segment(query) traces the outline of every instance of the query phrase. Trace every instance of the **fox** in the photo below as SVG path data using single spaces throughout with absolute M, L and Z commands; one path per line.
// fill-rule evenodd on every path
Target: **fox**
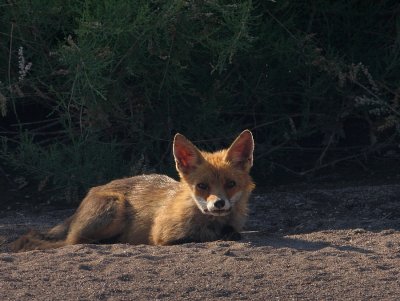
M 183 135 L 178 133 L 173 138 L 172 151 L 180 181 L 177 181 L 166 175 L 155 174 L 141 175 L 114 180 L 104 185 L 91 188 L 78 207 L 74 214 L 46 232 L 31 231 L 11 243 L 11 248 L 14 252 L 49 249 L 78 244 L 107 243 L 146 244 L 160 246 L 221 240 L 241 240 L 241 233 L 248 215 L 248 202 L 255 185 L 250 175 L 250 170 L 253 165 L 254 139 L 250 130 L 244 130 L 228 148 L 214 152 L 201 151 Z

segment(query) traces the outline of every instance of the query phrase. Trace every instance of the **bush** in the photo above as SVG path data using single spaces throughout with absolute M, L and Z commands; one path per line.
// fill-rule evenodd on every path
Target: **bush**
M 182 132 L 201 146 L 213 149 L 224 146 L 245 127 L 254 130 L 257 143 L 256 179 L 263 184 L 265 176 L 279 168 L 297 175 L 304 175 L 342 160 L 352 159 L 375 151 L 397 140 L 399 121 L 398 95 L 399 73 L 399 4 L 392 1 L 333 1 L 205 1 L 160 0 L 146 1 L 74 1 L 21 0 L 15 3 L 9 0 L 0 13 L 0 24 L 3 29 L 0 45 L 0 108 L 3 115 L 3 148 L 1 154 L 5 162 L 27 172 L 41 183 L 45 179 L 62 189 L 84 189 L 117 177 L 152 171 L 171 173 L 173 166 L 170 155 L 171 139 L 175 132 Z

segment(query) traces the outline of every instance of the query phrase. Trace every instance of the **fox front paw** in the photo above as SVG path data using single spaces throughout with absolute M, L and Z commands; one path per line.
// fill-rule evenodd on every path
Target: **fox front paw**
M 222 237 L 223 240 L 227 240 L 236 241 L 241 240 L 241 234 L 235 230 L 232 226 L 228 225 L 226 226 L 224 226 L 221 231 Z

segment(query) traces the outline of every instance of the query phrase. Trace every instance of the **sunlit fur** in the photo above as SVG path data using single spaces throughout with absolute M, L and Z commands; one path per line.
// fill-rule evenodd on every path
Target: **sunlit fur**
M 188 140 L 181 135 L 176 136 L 174 142 L 174 154 L 181 180 L 177 181 L 164 175 L 145 175 L 116 180 L 105 185 L 92 188 L 85 197 L 73 216 L 45 233 L 31 232 L 23 236 L 12 244 L 14 250 L 18 251 L 25 250 L 54 248 L 72 244 L 105 242 L 103 241 L 137 244 L 167 245 L 184 242 L 200 242 L 237 237 L 237 232 L 241 230 L 246 220 L 249 196 L 254 187 L 249 171 L 252 165 L 253 139 L 249 131 L 244 131 L 227 150 L 218 151 L 213 153 L 201 152 Z M 213 204 L 219 199 L 224 199 L 225 206 L 217 209 Z M 198 183 L 205 183 L 209 189 L 199 189 Z M 228 181 L 233 181 L 237 184 L 231 188 L 227 186 Z

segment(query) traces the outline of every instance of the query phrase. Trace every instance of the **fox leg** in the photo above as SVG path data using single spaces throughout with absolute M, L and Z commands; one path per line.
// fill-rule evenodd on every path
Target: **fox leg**
M 48 249 L 61 247 L 67 245 L 84 243 L 99 242 L 120 236 L 123 232 L 129 221 L 129 208 L 123 194 L 114 192 L 101 192 L 92 189 L 87 196 L 82 202 L 76 213 L 62 223 L 54 227 L 44 234 L 36 231 L 31 231 L 10 244 L 11 250 L 16 252 L 40 249 Z
M 127 203 L 123 194 L 117 192 L 91 191 L 83 201 L 75 214 L 70 226 L 65 242 L 68 245 L 75 244 L 99 242 L 117 237 L 119 237 L 124 231 L 128 223 L 128 217 L 127 210 L 129 210 Z
M 65 240 L 66 237 L 68 233 L 70 226 L 71 223 L 74 217 L 74 215 L 73 215 L 66 219 L 66 220 L 50 229 L 46 232 L 42 234 L 42 239 L 48 240 L 51 241 L 58 241 Z

